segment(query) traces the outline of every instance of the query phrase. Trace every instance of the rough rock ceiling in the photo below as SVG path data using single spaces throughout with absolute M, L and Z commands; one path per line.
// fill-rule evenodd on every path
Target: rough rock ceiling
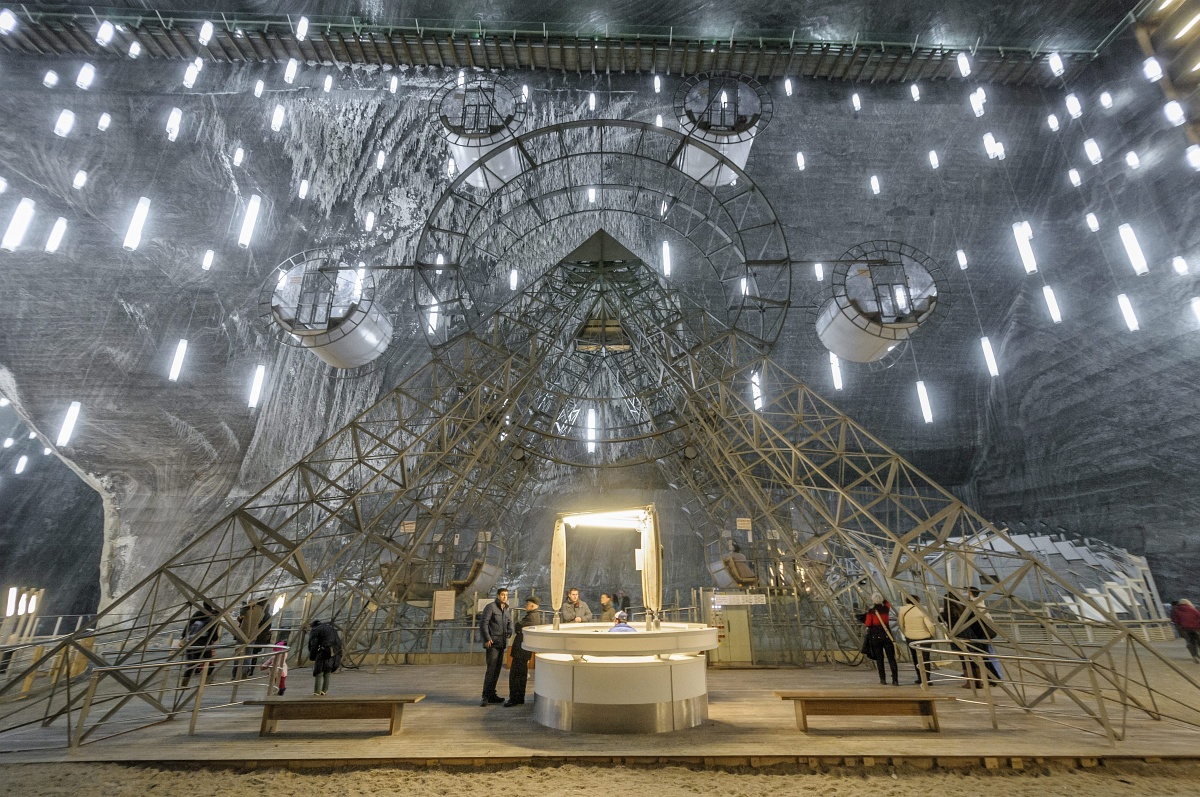
M 37 460 L 20 476 L 10 474 L 19 445 L 0 454 L 5 539 L 27 534 L 20 495 L 62 472 L 39 466 L 71 400 L 84 406 L 73 442 L 55 452 L 105 493 L 108 504 L 104 589 L 116 590 L 165 556 L 237 497 L 253 491 L 428 356 L 404 273 L 394 273 L 380 289 L 394 308 L 400 339 L 386 369 L 364 379 L 332 381 L 307 353 L 278 345 L 259 318 L 258 292 L 276 262 L 317 242 L 350 241 L 379 263 L 410 262 L 424 215 L 444 188 L 446 149 L 426 115 L 428 99 L 451 72 L 306 65 L 290 86 L 275 63 L 208 64 L 192 90 L 181 86 L 181 62 L 96 60 L 97 80 L 87 92 L 72 86 L 82 59 L 0 54 L 0 178 L 0 224 L 7 224 L 21 196 L 36 200 L 38 210 L 23 247 L 0 254 L 8 305 L 0 324 L 1 391 L 14 401 L 0 420 L 19 432 L 36 429 Z M 1108 539 L 1149 555 L 1170 591 L 1194 563 L 1197 480 L 1197 320 L 1188 309 L 1200 260 L 1200 209 L 1182 135 L 1162 121 L 1160 94 L 1140 77 L 1137 48 L 1123 38 L 1070 83 L 1052 88 L 987 86 L 986 114 L 976 118 L 966 98 L 976 84 L 958 79 L 926 85 L 915 103 L 907 87 L 797 80 L 792 98 L 774 81 L 775 120 L 757 139 L 747 170 L 774 204 L 798 260 L 831 260 L 861 241 L 888 238 L 912 243 L 944 264 L 953 301 L 941 325 L 888 370 L 844 366 L 845 388 L 837 393 L 805 309 L 824 295 L 809 266 L 798 266 L 792 313 L 774 355 L 924 469 L 998 521 L 1038 523 Z M 649 121 L 670 110 L 671 82 L 656 96 L 646 75 L 540 72 L 524 75 L 535 100 L 525 129 L 591 114 Z M 995 17 L 968 15 L 973 31 L 1039 31 L 1036 11 L 1074 12 L 1062 29 L 1099 32 L 1092 4 L 1010 4 Z M 45 531 L 46 545 L 86 547 L 78 538 L 99 533 L 82 507 L 76 519 Z M 1134 224 L 1150 264 L 1149 275 L 1134 275 L 1115 230 L 1122 220 Z M 120 243 L 139 195 L 154 200 L 141 247 L 126 253 Z M 1041 271 L 1028 276 L 1021 267 L 1010 225 L 1029 219 Z M 235 244 L 246 198 L 262 195 L 265 208 L 248 251 Z M 267 391 L 257 410 L 245 408 L 250 379 L 257 364 L 267 365 Z M 935 422 L 923 424 L 913 384 L 919 376 L 930 388 Z M 991 337 L 1002 375 L 988 377 L 979 348 L 979 335 Z M 165 378 L 177 342 L 191 341 L 180 381 Z M 47 254 L 41 247 L 58 216 L 69 224 L 60 250 Z M 1119 292 L 1129 296 L 1142 328 L 1129 333 L 1115 301 Z M 615 474 L 592 476 L 591 489 L 633 489 L 634 480 Z M 1055 289 L 1065 318 L 1052 325 L 1042 298 L 1043 283 Z M 987 159 L 981 137 L 988 131 L 1006 145 L 1005 160 Z M 75 128 L 66 138 L 50 133 L 64 107 L 76 113 Z M 181 134 L 171 143 L 162 130 L 172 106 L 182 109 Z M 1105 160 L 1092 166 L 1082 150 L 1089 136 L 1101 143 Z M 1063 99 L 1072 90 L 1083 100 L 1083 116 L 1070 121 Z M 277 102 L 287 111 L 281 131 L 270 130 L 270 111 Z M 0 581 L 15 580 L 20 558 L 6 558 Z M 41 85 L 47 69 L 61 75 L 55 90 Z M 1176 255 L 1193 265 L 1186 276 L 1172 270 Z M 1096 212 L 1102 230 L 1089 232 L 1084 213 Z M 1062 121 L 1058 135 L 1045 126 L 1051 111 Z M 101 112 L 113 117 L 106 133 L 95 128 Z M 969 269 L 956 268 L 957 249 L 969 254 Z M 216 253 L 211 271 L 199 267 L 208 249 Z M 1069 167 L 1082 173 L 1079 189 L 1067 180 Z M 881 194 L 869 193 L 870 175 L 880 176 Z M 363 230 L 367 211 L 379 219 L 370 233 Z M 1102 89 L 1112 94 L 1111 110 L 1098 104 Z M 80 169 L 89 175 L 82 189 L 71 187 Z M 312 186 L 304 201 L 296 196 L 301 179 Z M 860 93 L 862 111 L 850 108 L 850 91 Z M 1140 157 L 1136 170 L 1122 156 L 1131 149 Z M 397 94 L 386 89 L 390 74 L 400 77 Z M 295 11 L 267 3 L 257 13 Z M 930 149 L 939 152 L 940 169 L 929 168 Z M 628 24 L 660 24 L 639 14 Z

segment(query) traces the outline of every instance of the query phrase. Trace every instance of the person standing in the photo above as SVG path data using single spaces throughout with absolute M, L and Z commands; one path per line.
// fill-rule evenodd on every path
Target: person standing
M 913 646 L 914 642 L 927 641 L 933 637 L 935 629 L 932 621 L 919 605 L 919 599 L 914 595 L 909 595 L 905 606 L 899 609 L 897 617 L 899 630 L 908 644 L 917 677 L 915 684 L 932 683 L 932 669 L 928 651 Z M 924 671 L 924 680 L 921 679 Z
M 593 615 L 588 604 L 580 599 L 579 591 L 576 587 L 568 591 L 567 602 L 562 606 L 561 613 L 561 618 L 563 622 L 592 622 Z
M 601 610 L 599 616 L 598 621 L 604 623 L 612 623 L 617 613 L 617 610 L 612 601 L 612 596 L 608 593 L 602 593 L 600 597 Z
M 313 660 L 314 695 L 326 695 L 330 685 L 330 675 L 340 667 L 342 653 L 340 636 L 332 622 L 326 623 L 313 619 L 308 642 L 309 657 Z
M 990 657 L 992 640 L 994 635 L 987 617 L 980 590 L 976 587 L 970 587 L 968 593 L 970 601 L 968 621 L 959 634 L 969 652 L 978 655 L 968 658 L 971 675 L 975 688 L 979 689 L 983 688 L 983 670 L 979 665 L 981 660 L 993 683 L 1001 680 L 1000 674 Z M 964 684 L 965 689 L 971 684 Z
M 630 598 L 624 589 L 619 589 L 617 595 L 616 604 L 618 611 L 623 611 L 629 614 L 630 612 Z
M 288 670 L 287 654 L 288 650 L 282 635 L 269 651 L 270 655 L 265 656 L 263 661 L 260 665 L 260 669 L 268 672 L 278 664 L 277 695 L 281 696 L 285 695 Z
M 1175 602 L 1170 615 L 1170 619 L 1186 642 L 1187 649 L 1194 662 L 1200 663 L 1200 613 L 1189 599 L 1181 599 Z
M 185 631 L 185 658 L 191 663 L 183 671 L 181 686 L 187 688 L 194 673 L 203 672 L 202 679 L 207 684 L 211 677 L 211 670 L 208 663 L 214 656 L 216 643 L 220 634 L 220 628 L 216 621 L 217 611 L 210 603 L 205 602 L 202 607 L 195 610 L 189 618 Z
M 527 685 L 529 665 L 533 653 L 525 649 L 523 645 L 524 639 L 523 634 L 525 629 L 537 625 L 539 601 L 536 597 L 530 596 L 525 599 L 525 614 L 514 625 L 514 634 L 511 652 L 511 661 L 509 679 L 509 695 L 503 706 L 508 707 L 524 704 Z
M 481 706 L 504 703 L 504 699 L 497 695 L 496 690 L 508 640 L 513 634 L 513 623 L 507 602 L 508 590 L 500 587 L 497 592 L 495 600 L 484 608 L 480 621 L 480 631 L 485 650 L 486 667 Z
M 890 666 L 892 685 L 898 686 L 898 669 L 894 643 L 889 627 L 891 605 L 878 593 L 871 595 L 872 606 L 861 618 L 866 627 L 867 639 L 872 649 L 877 667 L 880 683 L 887 685 L 884 666 L 885 655 Z

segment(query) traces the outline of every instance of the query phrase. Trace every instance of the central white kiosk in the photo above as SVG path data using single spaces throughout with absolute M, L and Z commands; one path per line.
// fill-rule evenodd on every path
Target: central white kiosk
M 627 510 L 559 515 L 555 521 L 551 568 L 552 605 L 555 612 L 553 626 L 528 627 L 524 632 L 524 648 L 538 653 L 535 682 L 535 719 L 545 726 L 573 732 L 604 733 L 660 733 L 694 727 L 708 719 L 705 651 L 717 647 L 717 629 L 700 624 L 661 622 L 662 558 L 658 518 L 653 505 Z M 638 553 L 647 619 L 632 624 L 636 632 L 612 633 L 608 623 L 560 623 L 566 572 L 566 530 L 577 527 L 641 531 L 641 548 Z

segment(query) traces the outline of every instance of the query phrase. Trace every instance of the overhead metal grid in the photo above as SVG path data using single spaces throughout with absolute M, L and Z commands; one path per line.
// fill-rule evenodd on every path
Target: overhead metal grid
M 329 65 L 342 64 L 506 70 L 532 69 L 595 74 L 658 73 L 686 76 L 700 72 L 728 70 L 747 74 L 761 80 L 805 77 L 867 83 L 885 83 L 957 79 L 956 55 L 966 48 L 972 58 L 971 82 L 1049 87 L 1058 83 L 1045 62 L 1050 52 L 987 46 L 964 48 L 908 42 L 865 41 L 839 42 L 763 38 L 691 39 L 659 34 L 581 36 L 537 31 L 499 31 L 368 26 L 351 20 L 314 24 L 304 41 L 297 41 L 287 18 L 213 21 L 217 28 L 206 47 L 196 41 L 201 19 L 139 15 L 107 18 L 119 26 L 111 44 L 104 48 L 94 41 L 97 18 L 91 14 L 23 12 L 16 30 L 0 39 L 0 47 L 9 52 L 70 57 L 122 57 L 136 39 L 147 58 L 192 60 L 197 57 L 226 63 L 283 62 L 290 58 Z M 1095 57 L 1096 51 L 1060 52 L 1069 78 Z

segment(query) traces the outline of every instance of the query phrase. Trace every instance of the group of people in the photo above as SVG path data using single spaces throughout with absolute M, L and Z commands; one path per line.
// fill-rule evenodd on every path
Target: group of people
M 1000 681 L 999 671 L 988 655 L 994 634 L 979 601 L 981 594 L 978 588 L 972 587 L 968 590 L 969 606 L 952 593 L 946 596 L 939 619 L 969 655 L 962 658 L 963 688 L 982 688 L 985 677 L 994 682 Z M 877 592 L 871 595 L 872 605 L 859 618 L 866 628 L 862 651 L 865 655 L 874 660 L 881 684 L 886 685 L 885 660 L 889 666 L 892 685 L 899 686 L 896 642 L 891 629 L 892 605 Z M 933 667 L 928 650 L 915 644 L 933 639 L 936 633 L 935 624 L 921 606 L 919 598 L 911 594 L 896 614 L 896 626 L 904 642 L 908 645 L 916 674 L 916 684 L 932 683 Z
M 524 704 L 527 689 L 529 665 L 533 652 L 524 648 L 524 630 L 539 623 L 539 600 L 531 595 L 524 600 L 525 614 L 514 623 L 508 601 L 508 589 L 499 588 L 494 600 L 485 606 L 480 618 L 479 630 L 485 652 L 486 670 L 480 705 L 502 704 L 505 708 Z M 600 595 L 601 611 L 597 622 L 611 622 L 610 632 L 625 633 L 637 631 L 628 622 L 628 598 L 621 591 L 617 596 L 624 606 L 620 609 L 609 592 Z M 571 588 L 560 610 L 562 622 L 573 623 L 593 622 L 593 614 L 587 603 L 580 598 L 578 588 Z M 509 694 L 507 699 L 499 696 L 496 690 L 507 651 L 510 658 L 509 673 Z
M 287 646 L 283 635 L 275 640 L 272 627 L 272 612 L 266 599 L 246 601 L 236 617 L 241 640 L 248 640 L 243 649 L 245 655 L 234 667 L 233 678 L 250 678 L 256 667 L 265 670 L 270 669 L 275 654 L 286 652 Z M 194 675 L 200 672 L 205 683 L 212 677 L 212 663 L 221 633 L 218 610 L 210 602 L 205 602 L 190 615 L 185 627 L 182 644 L 186 663 L 180 686 L 188 687 Z M 333 623 L 315 619 L 311 622 L 308 638 L 308 655 L 313 664 L 314 696 L 328 693 L 330 675 L 341 667 L 341 639 Z M 279 657 L 281 662 L 277 687 L 277 695 L 286 694 L 288 669 L 285 655 Z

